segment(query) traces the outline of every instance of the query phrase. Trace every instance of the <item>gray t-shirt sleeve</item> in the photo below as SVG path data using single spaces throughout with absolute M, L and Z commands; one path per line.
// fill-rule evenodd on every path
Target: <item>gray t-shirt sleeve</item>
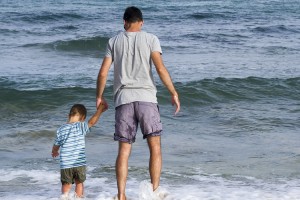
M 151 52 L 156 52 L 156 51 L 161 53 L 162 55 L 162 51 L 161 47 L 160 42 L 157 36 L 153 35 L 153 40 L 152 45 Z
M 112 44 L 111 46 L 112 41 L 111 43 L 112 39 L 110 39 L 107 44 L 106 49 L 106 53 L 105 57 L 113 57 Z

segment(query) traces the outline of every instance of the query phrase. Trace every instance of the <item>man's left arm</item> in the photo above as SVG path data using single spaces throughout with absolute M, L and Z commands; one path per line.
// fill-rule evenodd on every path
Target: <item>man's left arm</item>
M 170 75 L 163 62 L 162 57 L 160 52 L 156 51 L 155 51 L 151 53 L 151 58 L 156 68 L 156 70 L 161 80 L 168 90 L 170 92 L 171 96 L 172 100 L 171 98 L 172 105 L 175 105 L 176 107 L 175 114 L 177 114 L 179 112 L 180 108 L 180 103 L 178 94 L 174 86 Z

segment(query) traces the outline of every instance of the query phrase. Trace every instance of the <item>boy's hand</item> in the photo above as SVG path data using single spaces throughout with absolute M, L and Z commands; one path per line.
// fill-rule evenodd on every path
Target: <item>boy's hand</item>
M 54 145 L 52 149 L 52 157 L 54 158 L 58 156 L 59 154 L 59 150 L 60 146 L 58 146 Z
M 104 105 L 105 109 L 102 111 L 106 111 L 108 108 L 108 104 L 104 98 L 97 97 L 96 104 L 97 110 L 99 108 L 100 104 Z
M 97 106 L 97 110 L 101 110 L 101 112 L 105 112 L 108 108 L 107 104 L 103 103 L 100 103 L 98 107 Z
M 58 156 L 60 154 L 56 151 L 52 151 L 52 157 L 54 158 Z

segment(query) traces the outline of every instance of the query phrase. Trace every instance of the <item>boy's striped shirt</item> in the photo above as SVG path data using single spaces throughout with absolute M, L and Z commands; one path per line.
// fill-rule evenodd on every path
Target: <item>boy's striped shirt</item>
M 85 122 L 74 122 L 76 123 L 66 124 L 61 126 L 57 131 L 56 139 L 55 140 L 54 145 L 59 146 L 60 146 L 60 168 L 63 169 L 77 167 L 86 165 L 85 144 L 85 135 L 89 132 L 89 128 L 87 123 Z

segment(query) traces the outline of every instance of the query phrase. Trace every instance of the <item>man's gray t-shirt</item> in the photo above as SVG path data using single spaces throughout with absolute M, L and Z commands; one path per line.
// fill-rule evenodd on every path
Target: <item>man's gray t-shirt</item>
M 153 79 L 152 68 L 151 53 L 156 51 L 162 53 L 161 47 L 158 39 L 155 35 L 142 31 L 140 32 L 122 32 L 109 40 L 107 47 L 106 57 L 111 57 L 114 63 L 114 96 L 115 108 L 120 105 L 138 101 L 157 103 L 157 99 L 156 94 L 157 90 Z

